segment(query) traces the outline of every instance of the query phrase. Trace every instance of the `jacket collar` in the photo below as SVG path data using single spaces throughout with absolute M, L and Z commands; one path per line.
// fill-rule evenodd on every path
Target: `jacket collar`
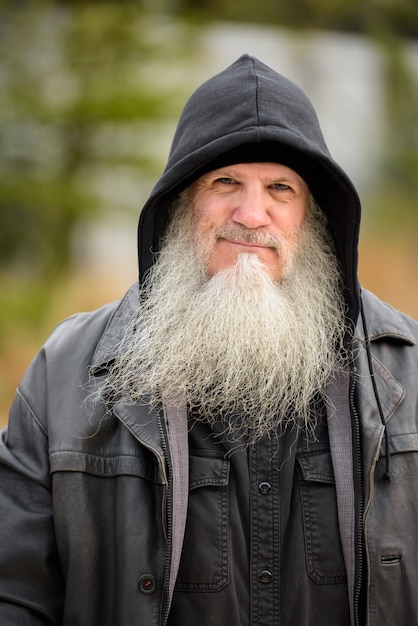
M 121 342 L 125 335 L 127 321 L 132 320 L 137 310 L 139 298 L 139 292 L 138 283 L 135 283 L 127 292 L 121 301 L 115 308 L 99 341 L 93 356 L 91 369 L 92 375 L 105 367 L 113 361 L 116 355 Z
M 113 307 L 113 311 L 94 352 L 90 369 L 92 376 L 106 375 L 106 371 L 115 359 L 121 342 L 125 336 L 127 324 L 133 319 L 137 309 L 139 297 L 138 283 L 135 283 L 127 292 L 121 301 Z M 132 404 L 121 401 L 115 404 L 114 413 L 130 432 L 138 440 L 155 454 L 160 462 L 163 483 L 167 482 L 164 466 L 164 454 L 158 414 L 145 402 L 140 404 Z
M 367 355 L 367 343 L 363 326 L 359 319 L 354 338 L 354 347 L 357 342 L 365 349 L 354 350 L 359 375 L 357 381 L 357 386 L 359 397 L 359 413 L 362 417 L 363 430 L 370 440 L 382 435 L 383 428 L 375 400 L 375 391 L 372 384 L 372 377 L 374 377 L 376 388 L 380 401 L 383 422 L 386 423 L 390 419 L 405 397 L 405 390 L 402 384 L 395 378 L 396 372 L 390 372 L 378 357 L 379 351 L 373 350 L 371 356 L 373 364 L 373 372 L 370 371 Z M 371 346 L 385 338 L 412 346 L 416 344 L 416 339 L 409 318 L 394 309 L 389 305 L 383 302 L 370 292 L 363 290 L 362 297 L 367 324 L 368 338 Z
M 367 319 L 368 331 L 370 341 L 375 341 L 385 337 L 389 337 L 414 346 L 417 343 L 416 338 L 412 330 L 409 326 L 407 317 L 386 303 L 382 301 L 372 293 L 363 289 L 361 294 Z M 354 338 L 363 342 L 365 339 L 364 329 L 360 321 L 355 330 Z

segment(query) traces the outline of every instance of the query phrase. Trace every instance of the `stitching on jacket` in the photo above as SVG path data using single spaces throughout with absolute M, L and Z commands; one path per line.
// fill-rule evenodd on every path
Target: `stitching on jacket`
M 17 390 L 17 394 L 20 398 L 26 407 L 35 422 L 43 433 L 46 438 L 47 436 L 47 432 L 46 430 L 32 409 L 28 402 L 19 388 Z

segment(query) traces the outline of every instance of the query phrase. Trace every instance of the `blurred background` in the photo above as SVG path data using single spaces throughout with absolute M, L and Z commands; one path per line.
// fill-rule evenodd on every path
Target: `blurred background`
M 140 209 L 164 166 L 177 119 L 187 98 L 199 84 L 247 51 L 299 84 L 310 97 L 318 113 L 329 148 L 357 185 L 363 201 L 363 226 L 360 250 L 360 276 L 363 286 L 418 319 L 418 4 L 416 0 L 211 0 L 41 1 L 0 1 L 0 423 L 5 423 L 14 391 L 26 367 L 52 329 L 65 316 L 118 299 L 136 278 L 136 225 Z

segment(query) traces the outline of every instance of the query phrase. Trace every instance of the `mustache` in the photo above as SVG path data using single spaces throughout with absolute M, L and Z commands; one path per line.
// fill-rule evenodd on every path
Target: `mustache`
M 278 255 L 280 254 L 283 248 L 283 244 L 280 238 L 264 231 L 253 229 L 248 229 L 247 227 L 240 225 L 225 225 L 216 229 L 215 233 L 214 233 L 216 240 L 223 239 L 236 242 L 242 242 L 248 244 L 252 244 L 274 249 Z

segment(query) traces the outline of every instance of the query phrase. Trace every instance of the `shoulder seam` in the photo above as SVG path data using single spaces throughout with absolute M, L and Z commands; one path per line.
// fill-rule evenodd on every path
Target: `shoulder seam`
M 47 432 L 46 430 L 34 412 L 29 403 L 21 391 L 19 387 L 17 390 L 17 394 L 25 405 L 31 416 L 40 429 L 44 434 L 47 438 Z

